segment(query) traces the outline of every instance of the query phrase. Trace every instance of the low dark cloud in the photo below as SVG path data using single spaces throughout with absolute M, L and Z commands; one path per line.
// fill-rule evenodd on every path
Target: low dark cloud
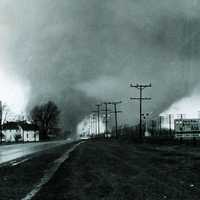
M 145 91 L 146 95 L 154 99 L 145 106 L 146 111 L 152 111 L 158 114 L 168 108 L 171 104 L 185 96 L 188 96 L 199 83 L 199 56 L 200 50 L 199 46 L 200 18 L 199 10 L 200 6 L 198 2 L 194 1 L 172 0 L 163 2 L 158 0 L 143 1 L 131 0 L 120 1 L 108 0 L 99 1 L 95 0 L 58 0 L 24 1 L 15 2 L 7 0 L 2 2 L 1 8 L 4 21 L 5 45 L 6 59 L 12 63 L 11 71 L 17 74 L 21 80 L 29 81 L 31 92 L 29 103 L 30 107 L 36 104 L 49 99 L 55 100 L 63 111 L 62 118 L 62 124 L 67 128 L 73 127 L 86 115 L 90 113 L 96 103 L 105 100 L 120 99 L 124 100 L 123 108 L 126 112 L 122 116 L 122 120 L 127 119 L 130 123 L 134 122 L 137 110 L 136 104 L 128 103 L 129 96 L 137 96 L 137 91 L 129 88 L 129 82 L 152 82 L 153 88 Z

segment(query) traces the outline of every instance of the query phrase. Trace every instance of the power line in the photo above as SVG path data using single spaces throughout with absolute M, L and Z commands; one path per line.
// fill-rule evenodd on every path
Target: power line
M 144 98 L 142 95 L 144 94 L 142 93 L 145 88 L 152 87 L 151 83 L 147 85 L 148 84 L 137 84 L 135 85 L 131 83 L 130 86 L 131 87 L 133 87 L 139 90 L 140 92 L 140 97 L 136 98 L 129 98 L 132 100 L 139 100 L 140 104 L 140 112 L 139 116 L 140 120 L 140 128 L 139 130 L 141 140 L 143 136 L 142 133 L 142 102 L 145 100 L 151 100 L 151 98 Z

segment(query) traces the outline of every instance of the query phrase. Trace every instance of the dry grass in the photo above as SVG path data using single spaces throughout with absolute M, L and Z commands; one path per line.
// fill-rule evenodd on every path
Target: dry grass
M 180 148 L 160 148 L 154 147 L 147 145 L 121 144 L 115 141 L 89 141 L 80 146 L 72 155 L 70 159 L 62 165 L 60 169 L 55 176 L 42 190 L 34 199 L 54 199 L 83 200 L 93 200 L 97 199 L 114 200 L 159 200 L 163 199 L 180 200 L 200 200 L 200 154 L 197 148 L 195 155 L 189 155 Z

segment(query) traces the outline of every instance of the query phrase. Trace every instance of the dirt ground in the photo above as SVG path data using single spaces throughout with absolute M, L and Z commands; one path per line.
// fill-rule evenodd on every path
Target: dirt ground
M 64 163 L 52 179 L 37 195 L 33 200 L 49 199 L 86 200 L 94 200 L 98 199 L 111 200 L 160 200 L 164 199 L 177 200 L 200 200 L 200 147 L 195 148 L 184 146 L 158 146 L 121 143 L 114 141 L 88 141 L 78 147 L 71 155 L 70 159 Z

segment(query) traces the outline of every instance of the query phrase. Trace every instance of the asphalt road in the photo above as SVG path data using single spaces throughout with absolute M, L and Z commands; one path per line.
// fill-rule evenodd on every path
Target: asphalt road
M 48 142 L 34 143 L 20 144 L 10 145 L 6 145 L 0 146 L 0 165 L 1 165 L 14 160 L 27 156 L 43 151 L 56 147 L 62 145 L 69 143 L 73 142 L 72 141 L 62 140 L 60 141 L 54 141 Z
M 22 200 L 23 198 L 28 199 L 30 193 L 40 186 L 40 183 L 43 183 L 43 181 L 48 181 L 49 175 L 53 175 L 57 169 L 63 157 L 77 142 L 63 141 L 59 141 L 55 142 L 37 143 L 22 144 L 14 145 L 0 146 L 1 161 L 5 163 L 0 164 L 0 199 L 3 200 L 13 199 L 14 200 Z

